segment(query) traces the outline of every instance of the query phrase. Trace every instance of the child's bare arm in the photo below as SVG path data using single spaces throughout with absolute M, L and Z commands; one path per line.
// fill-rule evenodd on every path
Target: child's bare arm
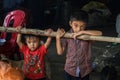
M 102 35 L 102 32 L 97 30 L 83 30 L 85 31 L 81 31 L 77 33 L 74 33 L 73 36 L 75 38 L 80 35 L 86 34 L 87 35 L 100 36 Z
M 57 30 L 56 39 L 56 46 L 58 55 L 62 55 L 64 51 L 65 48 L 63 47 L 61 43 L 61 39 L 60 39 L 65 33 L 64 29 L 59 29 Z
M 17 43 L 20 49 L 22 48 L 22 44 L 23 44 L 21 41 L 21 36 L 23 36 L 19 33 L 18 33 L 16 43 Z M 21 28 L 22 27 L 17 27 L 18 32 L 19 32 Z
M 82 34 L 86 34 L 96 36 L 101 36 L 102 34 L 102 32 L 97 30 L 86 30 L 82 32 L 84 33 Z
M 50 44 L 52 40 L 52 37 L 48 37 L 44 45 L 45 45 L 45 46 L 47 49 Z M 47 32 L 49 35 L 53 30 L 52 29 L 48 29 Z

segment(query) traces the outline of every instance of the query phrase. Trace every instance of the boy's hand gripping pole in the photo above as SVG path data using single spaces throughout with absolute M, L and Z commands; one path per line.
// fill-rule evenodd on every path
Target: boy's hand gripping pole
M 22 28 L 19 32 L 16 28 L 8 27 L 0 27 L 0 32 L 4 32 L 13 33 L 17 33 L 26 34 L 30 34 L 42 36 L 47 36 L 56 37 L 56 32 L 52 32 L 51 34 L 47 34 L 47 32 L 43 30 L 33 29 Z M 116 37 L 100 36 L 96 36 L 84 35 L 80 35 L 82 36 L 78 36 L 77 39 L 88 40 L 102 41 L 109 42 L 113 42 L 120 43 L 120 38 Z M 67 31 L 63 37 L 66 38 L 73 38 L 73 34 L 71 33 L 67 33 Z

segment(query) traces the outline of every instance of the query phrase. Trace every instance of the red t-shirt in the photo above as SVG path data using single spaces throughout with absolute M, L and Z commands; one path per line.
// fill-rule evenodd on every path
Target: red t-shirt
M 47 50 L 44 45 L 40 46 L 37 50 L 32 52 L 33 51 L 30 51 L 28 47 L 25 45 L 23 45 L 21 50 L 20 50 L 24 55 L 24 71 L 25 77 L 29 78 L 30 79 L 37 79 L 44 78 L 45 77 L 44 62 L 44 57 L 47 51 Z

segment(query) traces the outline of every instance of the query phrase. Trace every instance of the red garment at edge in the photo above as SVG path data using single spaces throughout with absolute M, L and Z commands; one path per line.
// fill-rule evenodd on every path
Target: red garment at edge
M 45 74 L 44 65 L 45 67 L 44 62 L 44 57 L 47 51 L 47 50 L 44 45 L 40 46 L 37 50 L 33 51 L 33 52 L 29 50 L 29 48 L 27 46 L 23 45 L 21 50 L 20 50 L 24 55 L 24 71 L 25 77 L 29 78 L 30 79 L 38 79 L 46 77 L 45 76 Z

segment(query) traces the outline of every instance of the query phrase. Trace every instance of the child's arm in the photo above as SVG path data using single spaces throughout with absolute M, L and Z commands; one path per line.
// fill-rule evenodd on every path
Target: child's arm
M 45 45 L 45 46 L 47 49 L 50 44 L 52 39 L 52 38 L 53 37 L 48 37 L 44 45 Z M 48 29 L 47 32 L 49 35 L 52 31 L 52 29 Z
M 16 42 L 17 42 L 18 45 L 21 50 L 22 47 L 21 36 L 22 35 L 18 33 Z
M 60 37 L 61 38 L 65 33 L 66 32 L 62 29 L 58 29 L 57 31 L 56 38 L 56 46 L 58 55 L 62 55 L 64 51 L 65 48 L 63 47 L 62 46 Z
M 21 41 L 21 36 L 23 36 L 19 33 L 18 33 L 16 42 L 21 50 L 22 46 L 23 43 Z M 21 27 L 18 27 L 17 30 L 19 31 Z
M 97 30 L 84 30 L 77 33 L 74 33 L 73 36 L 75 38 L 80 35 L 86 35 L 84 34 L 88 35 L 99 36 L 103 35 L 102 34 L 102 32 Z

